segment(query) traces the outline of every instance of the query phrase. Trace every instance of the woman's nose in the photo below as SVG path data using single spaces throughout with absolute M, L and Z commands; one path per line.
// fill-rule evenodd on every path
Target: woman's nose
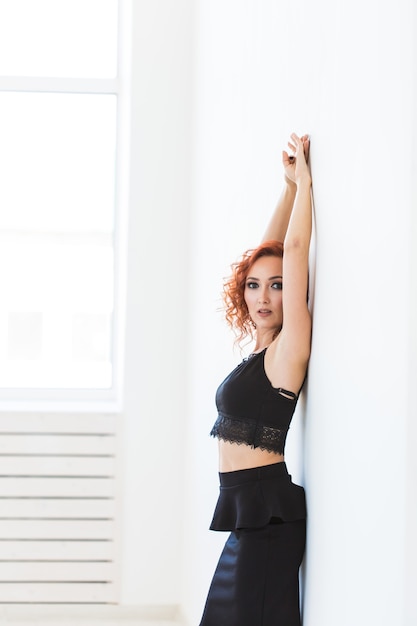
M 261 291 L 259 295 L 258 300 L 261 303 L 265 303 L 269 301 L 268 295 L 266 291 Z

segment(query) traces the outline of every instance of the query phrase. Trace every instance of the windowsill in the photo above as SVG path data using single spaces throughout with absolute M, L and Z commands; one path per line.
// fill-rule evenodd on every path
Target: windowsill
M 121 626 L 121 624 L 131 624 L 137 626 L 148 626 L 152 624 L 156 626 L 180 625 L 185 623 L 181 618 L 179 606 L 139 606 L 103 605 L 81 606 L 64 604 L 60 606 L 49 605 L 39 606 L 34 605 L 4 606 L 0 609 L 0 619 L 6 618 L 8 623 L 19 624 L 23 626 L 31 626 L 39 623 L 39 619 L 45 624 L 52 626 L 58 624 L 66 626 L 70 624 L 82 626 L 86 625 L 90 626 L 99 622 L 111 626 Z
M 120 414 L 122 410 L 121 404 L 114 402 L 72 402 L 68 401 L 64 402 L 28 401 L 0 401 L 0 413 L 11 413 L 15 412 L 28 413 L 91 413 L 100 414 L 104 413 L 115 414 Z

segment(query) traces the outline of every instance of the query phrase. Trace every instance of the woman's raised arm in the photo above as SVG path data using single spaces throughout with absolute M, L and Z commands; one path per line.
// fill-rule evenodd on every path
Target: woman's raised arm
M 283 155 L 283 160 L 286 176 L 293 180 L 297 188 L 294 204 L 284 241 L 283 270 L 283 317 L 282 340 L 287 352 L 293 358 L 301 363 L 308 360 L 310 351 L 311 331 L 311 319 L 307 304 L 309 250 L 312 226 L 311 185 L 311 174 L 305 158 L 305 141 L 293 132 L 289 145 L 295 154 L 295 158 L 291 158 L 284 150 Z
M 275 209 L 262 240 L 262 242 L 273 240 L 283 243 L 285 239 L 286 234 L 297 191 L 297 186 L 294 179 L 290 178 L 285 171 L 284 179 L 285 184 L 278 201 Z M 304 152 L 306 161 L 308 162 L 309 150 L 309 143 L 308 136 L 305 135 L 300 138 L 303 143 Z

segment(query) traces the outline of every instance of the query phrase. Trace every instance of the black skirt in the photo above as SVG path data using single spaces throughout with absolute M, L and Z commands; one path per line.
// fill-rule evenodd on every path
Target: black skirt
M 304 489 L 293 483 L 284 462 L 271 465 L 220 474 L 220 494 L 210 528 L 214 530 L 231 530 L 230 534 L 219 560 L 210 588 L 200 626 L 300 626 L 299 593 L 298 575 L 304 552 L 305 544 L 306 507 Z

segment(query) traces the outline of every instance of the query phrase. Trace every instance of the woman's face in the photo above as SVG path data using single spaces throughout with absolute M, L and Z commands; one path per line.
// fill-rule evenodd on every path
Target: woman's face
M 258 259 L 249 270 L 245 286 L 244 297 L 251 319 L 255 323 L 257 330 L 274 330 L 281 329 L 283 320 L 282 299 L 282 258 L 273 256 L 266 256 Z

